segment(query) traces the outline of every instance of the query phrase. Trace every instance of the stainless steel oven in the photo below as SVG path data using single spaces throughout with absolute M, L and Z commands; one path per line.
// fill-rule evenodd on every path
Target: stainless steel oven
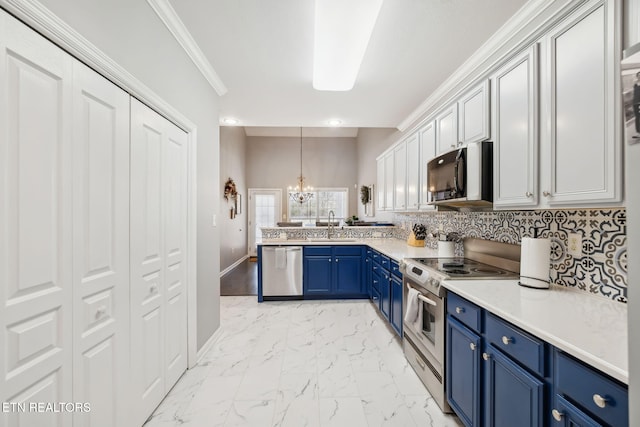
M 445 337 L 446 291 L 441 285 L 442 281 L 448 279 L 517 279 L 519 270 L 520 246 L 477 239 L 466 239 L 464 245 L 466 258 L 441 258 L 405 259 L 400 266 L 403 276 L 403 303 L 404 310 L 403 323 L 404 327 L 403 346 L 406 358 L 443 412 L 452 412 L 446 400 L 444 379 L 446 370 L 445 361 Z M 410 310 L 410 294 L 415 298 L 412 303 L 418 310 Z

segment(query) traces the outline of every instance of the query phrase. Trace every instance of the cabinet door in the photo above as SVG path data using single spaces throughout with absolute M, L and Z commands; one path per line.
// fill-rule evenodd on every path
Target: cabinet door
M 406 141 L 406 210 L 418 210 L 420 201 L 420 169 L 421 165 L 420 150 L 420 144 L 419 135 L 415 134 Z
M 392 210 L 394 206 L 394 175 L 395 171 L 394 166 L 394 151 L 392 150 L 386 154 L 384 158 L 385 166 L 385 186 L 384 184 L 385 192 L 385 200 L 384 207 L 388 210 Z
M 388 320 L 390 320 L 391 308 L 391 291 L 390 276 L 388 272 L 384 271 L 380 274 L 380 281 L 379 285 L 380 295 L 380 310 L 384 317 Z
M 484 363 L 484 373 L 485 391 L 484 395 L 485 409 L 485 426 L 501 426 L 510 425 L 536 427 L 543 426 L 544 384 L 512 361 L 493 346 L 488 344 L 486 351 L 483 355 Z
M 394 161 L 394 174 L 393 205 L 393 209 L 397 211 L 406 210 L 407 196 L 406 192 L 407 178 L 407 147 L 406 142 L 403 141 L 396 146 L 393 151 Z
M 381 157 L 376 160 L 377 181 L 376 188 L 376 206 L 378 210 L 386 210 L 385 198 L 386 192 L 385 184 L 386 186 L 385 173 L 385 157 Z
M 550 73 L 549 80 L 550 107 L 549 111 L 550 147 L 550 182 L 542 185 L 543 195 L 548 199 L 548 203 L 555 206 L 564 204 L 617 202 L 621 200 L 622 169 L 621 164 L 621 118 L 619 96 L 619 58 L 620 35 L 619 14 L 614 10 L 620 3 L 601 0 L 592 0 L 576 11 L 549 34 L 548 43 Z
M 73 140 L 74 152 L 73 171 L 74 241 L 73 246 L 74 286 L 74 359 L 74 402 L 92 402 L 91 412 L 78 412 L 74 414 L 74 424 L 83 426 L 128 425 L 130 401 L 127 394 L 129 387 L 129 127 L 129 95 L 80 62 L 74 62 L 74 125 Z
M 436 129 L 437 155 L 451 150 L 458 146 L 458 141 L 457 108 L 457 104 L 454 104 L 439 114 L 436 118 Z
M 528 207 L 536 206 L 538 202 L 538 111 L 537 105 L 538 93 L 538 45 L 534 46 L 513 59 L 493 76 L 494 118 L 494 207 L 499 208 Z
M 447 330 L 446 335 L 446 386 L 447 400 L 456 413 L 466 426 L 480 426 L 480 337 L 468 329 L 450 316 L 447 316 L 446 326 Z M 503 425 L 517 425 L 517 423 L 511 424 L 507 423 Z
M 552 421 L 552 426 L 557 427 L 599 427 L 603 426 L 566 400 L 563 397 L 556 395 L 556 399 L 552 413 L 553 420 Z
M 402 337 L 403 301 L 403 297 L 402 280 L 396 276 L 392 275 L 390 284 L 391 288 L 390 303 L 391 306 L 390 311 L 390 323 L 399 336 Z
M 488 139 L 490 134 L 489 131 L 489 81 L 487 80 L 464 95 L 458 102 L 459 126 L 459 140 L 463 145 Z
M 372 268 L 372 298 L 377 305 L 379 310 L 383 313 L 382 304 L 382 289 L 386 286 L 386 282 L 381 272 L 374 265 Z
M 362 265 L 362 258 L 358 256 L 343 255 L 335 257 L 335 289 L 333 293 L 343 295 L 360 295 L 366 293 L 363 288 Z
M 428 204 L 429 200 L 428 181 L 428 163 L 436 154 L 436 143 L 435 120 L 429 123 L 419 131 L 420 151 L 419 174 L 419 198 L 420 210 L 432 210 L 436 207 Z
M 0 167 L 0 310 L 0 402 L 73 402 L 72 389 L 72 174 L 71 118 L 72 114 L 72 58 L 61 50 L 17 20 L 0 10 Z M 0 414 L 0 425 L 10 426 L 71 425 L 71 414 L 62 412 L 44 414 L 33 412 Z
M 333 270 L 333 263 L 332 256 L 304 256 L 303 283 L 303 289 L 304 295 L 327 295 L 331 293 L 332 278 Z

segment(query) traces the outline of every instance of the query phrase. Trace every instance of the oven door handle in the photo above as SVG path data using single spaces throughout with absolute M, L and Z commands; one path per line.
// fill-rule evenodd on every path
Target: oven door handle
M 425 295 L 419 294 L 417 298 L 424 302 L 434 306 L 437 306 L 437 303 L 431 299 L 424 296 Z

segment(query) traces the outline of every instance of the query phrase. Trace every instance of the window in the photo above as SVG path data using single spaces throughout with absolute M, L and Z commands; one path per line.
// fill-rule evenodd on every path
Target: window
M 330 211 L 334 211 L 337 222 L 348 217 L 348 188 L 326 188 L 324 189 L 316 189 L 311 192 L 315 195 L 306 203 L 302 204 L 291 200 L 290 195 L 288 198 L 289 221 L 302 221 L 307 224 L 315 225 L 315 221 L 326 221 Z

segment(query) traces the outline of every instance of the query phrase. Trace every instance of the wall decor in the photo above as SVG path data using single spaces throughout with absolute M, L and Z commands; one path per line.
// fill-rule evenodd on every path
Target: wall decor
M 360 191 L 360 198 L 362 203 L 364 207 L 365 216 L 370 217 L 375 216 L 374 209 L 374 204 L 373 200 L 374 192 L 374 188 L 373 184 L 371 185 L 365 185 L 361 186 Z
M 237 194 L 236 185 L 233 179 L 229 177 L 225 183 L 224 190 L 224 197 L 227 202 L 230 198 L 234 199 Z

